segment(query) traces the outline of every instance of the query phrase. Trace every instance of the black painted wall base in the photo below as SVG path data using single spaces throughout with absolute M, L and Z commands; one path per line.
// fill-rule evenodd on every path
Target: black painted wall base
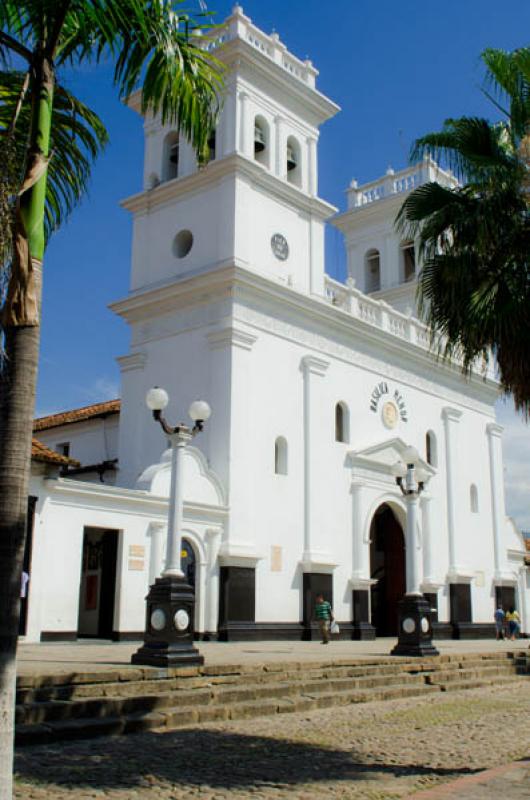
M 462 622 L 460 623 L 452 623 L 452 639 L 496 639 L 496 632 L 495 625 L 491 623 L 484 623 Z
M 376 639 L 376 632 L 375 628 L 370 622 L 370 594 L 369 590 L 354 589 L 352 593 L 353 624 L 352 629 L 352 639 L 368 641 Z
M 376 631 L 374 626 L 367 622 L 354 622 L 352 625 L 352 639 L 359 641 L 371 641 L 376 639 Z
M 450 622 L 432 622 L 433 639 L 440 640 L 444 639 L 449 640 L 453 638 L 453 627 Z
M 77 631 L 42 631 L 40 635 L 40 642 L 66 641 L 76 641 L 78 637 Z

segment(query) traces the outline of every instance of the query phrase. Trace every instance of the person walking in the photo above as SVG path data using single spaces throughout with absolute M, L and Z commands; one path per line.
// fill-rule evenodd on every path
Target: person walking
M 502 607 L 501 603 L 499 603 L 494 615 L 495 620 L 496 634 L 496 640 L 504 640 L 505 613 Z
M 323 594 L 318 594 L 316 598 L 315 614 L 319 627 L 322 639 L 322 644 L 328 644 L 330 636 L 330 623 L 334 619 L 330 602 L 324 600 Z
M 513 642 L 519 634 L 520 628 L 520 617 L 518 612 L 512 607 L 510 607 L 509 611 L 506 615 L 506 619 L 508 624 L 508 635 Z

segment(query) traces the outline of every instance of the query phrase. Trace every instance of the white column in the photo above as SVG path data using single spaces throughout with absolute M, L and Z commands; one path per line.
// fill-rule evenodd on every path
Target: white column
M 458 475 L 458 424 L 463 412 L 445 406 L 442 411 L 445 435 L 445 455 L 446 477 L 447 507 L 448 540 L 449 556 L 449 574 L 458 574 L 458 569 L 456 550 L 457 524 L 459 520 L 458 490 L 459 486 Z
M 352 573 L 353 577 L 365 580 L 370 578 L 368 566 L 368 544 L 364 542 L 362 520 L 362 497 L 363 483 L 353 481 L 351 485 L 352 505 Z
M 179 432 L 171 435 L 172 454 L 171 467 L 170 500 L 169 505 L 167 551 L 164 576 L 172 575 L 182 577 L 183 573 L 181 569 L 181 552 L 183 512 L 184 469 L 185 449 L 192 437 L 190 433 Z
M 312 550 L 312 536 L 319 492 L 318 482 L 314 478 L 314 468 L 316 464 L 316 459 L 321 456 L 315 442 L 322 427 L 322 420 L 315 394 L 317 389 L 315 383 L 324 376 L 330 363 L 314 356 L 304 356 L 301 361 L 301 367 L 303 374 L 303 422 L 304 444 L 304 546 L 303 561 L 310 561 Z
M 410 494 L 406 496 L 407 515 L 406 526 L 406 591 L 407 595 L 416 595 L 421 594 L 420 585 L 420 550 L 418 542 L 417 533 L 419 499 L 416 494 Z
M 494 566 L 498 578 L 503 571 L 504 561 L 502 547 L 502 534 L 505 524 L 505 507 L 502 453 L 502 443 L 501 439 L 503 427 L 495 423 L 489 423 L 486 428 L 488 440 L 491 493 L 491 502 L 493 526 Z
M 161 576 L 163 568 L 164 546 L 164 534 L 166 531 L 166 523 L 158 521 L 152 521 L 149 526 L 150 545 L 149 566 L 149 585 L 151 586 L 157 578 Z
M 308 189 L 309 195 L 316 196 L 318 192 L 317 154 L 317 141 L 313 138 L 307 138 L 307 151 Z
M 431 522 L 431 506 L 432 496 L 422 492 L 420 503 L 422 515 L 422 542 L 423 564 L 423 580 L 426 584 L 434 582 L 433 567 L 432 539 Z
M 284 178 L 286 177 L 286 156 L 283 138 L 283 133 L 284 119 L 280 116 L 276 116 L 274 120 L 275 124 L 275 173 L 277 177 Z
M 221 531 L 221 528 L 211 528 L 206 530 L 207 565 L 206 568 L 207 577 L 206 586 L 206 609 L 205 632 L 210 633 L 216 633 L 218 626 L 219 602 L 219 566 L 217 561 Z
M 206 605 L 207 583 L 207 574 L 208 564 L 206 560 L 200 560 L 198 563 L 198 593 L 197 591 L 197 586 L 195 592 L 196 597 L 195 614 L 195 630 L 199 633 L 204 633 L 206 630 L 205 626 L 206 618 Z
M 249 155 L 248 150 L 248 101 L 249 97 L 246 92 L 241 92 L 239 95 L 240 106 L 239 125 L 239 152 L 244 155 Z

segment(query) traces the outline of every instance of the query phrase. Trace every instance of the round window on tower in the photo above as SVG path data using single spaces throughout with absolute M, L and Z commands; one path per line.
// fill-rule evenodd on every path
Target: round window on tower
M 173 242 L 173 254 L 180 259 L 188 255 L 193 245 L 193 234 L 188 230 L 184 229 L 177 234 Z

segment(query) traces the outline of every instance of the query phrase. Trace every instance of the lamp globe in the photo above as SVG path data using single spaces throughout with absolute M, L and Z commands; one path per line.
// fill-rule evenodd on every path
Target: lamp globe
M 195 422 L 204 422 L 208 420 L 211 415 L 211 409 L 209 405 L 206 401 L 196 400 L 190 406 L 188 412 L 191 419 Z
M 148 391 L 146 397 L 146 406 L 152 411 L 161 411 L 167 407 L 169 401 L 169 397 L 166 391 L 159 387 L 155 386 Z

